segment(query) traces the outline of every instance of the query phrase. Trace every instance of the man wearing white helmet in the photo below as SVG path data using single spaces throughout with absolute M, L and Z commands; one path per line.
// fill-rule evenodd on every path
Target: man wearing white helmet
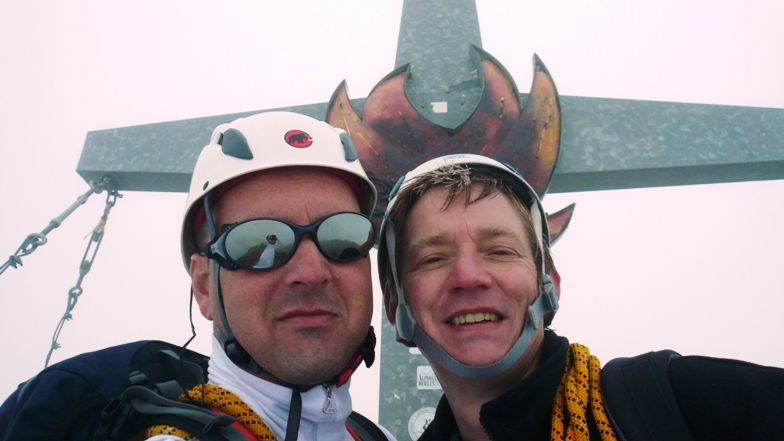
M 518 172 L 508 166 L 483 156 L 464 154 L 441 157 L 427 162 L 402 177 L 393 189 L 380 233 L 379 267 L 387 317 L 396 328 L 398 342 L 418 347 L 431 365 L 444 391 L 434 418 L 419 440 L 621 440 L 782 439 L 784 414 L 784 370 L 735 361 L 681 356 L 671 351 L 656 352 L 629 359 L 617 359 L 600 371 L 599 361 L 583 346 L 574 344 L 546 329 L 558 309 L 561 279 L 550 258 L 548 224 L 539 197 Z
M 204 317 L 213 322 L 214 338 L 208 378 L 211 385 L 196 401 L 211 393 L 244 403 L 262 421 L 245 424 L 259 439 L 299 440 L 353 440 L 356 434 L 345 426 L 352 410 L 348 387 L 349 377 L 363 360 L 369 365 L 373 360 L 375 339 L 370 323 L 372 312 L 372 289 L 368 253 L 376 237 L 369 217 L 376 203 L 376 192 L 357 159 L 357 152 L 345 132 L 303 115 L 270 111 L 216 127 L 209 145 L 204 148 L 195 167 L 182 226 L 182 258 L 192 280 L 192 292 Z M 159 428 L 160 439 L 165 439 L 174 429 Z

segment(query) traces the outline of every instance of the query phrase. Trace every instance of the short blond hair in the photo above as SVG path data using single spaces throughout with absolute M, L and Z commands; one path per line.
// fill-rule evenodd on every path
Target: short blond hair
M 549 274 L 553 264 L 548 244 L 546 238 L 542 238 L 543 249 L 540 249 L 535 226 L 529 209 L 530 201 L 524 201 L 510 178 L 486 169 L 453 164 L 425 173 L 418 177 L 415 182 L 402 188 L 396 196 L 396 201 L 388 216 L 388 220 L 392 221 L 395 238 L 402 238 L 405 231 L 408 217 L 416 202 L 427 193 L 438 186 L 446 189 L 446 198 L 441 210 L 446 210 L 460 194 L 465 194 L 465 205 L 470 204 L 499 193 L 507 197 L 520 215 L 537 269 L 538 283 L 541 291 L 543 287 L 542 274 Z M 403 240 L 397 240 L 395 253 L 397 277 L 403 277 L 400 273 Z M 387 262 L 385 271 L 387 283 L 394 281 L 391 265 Z M 397 296 L 395 284 L 390 283 L 392 295 Z M 472 188 L 479 188 L 480 192 L 476 196 L 472 196 Z M 544 260 L 544 268 L 541 267 Z

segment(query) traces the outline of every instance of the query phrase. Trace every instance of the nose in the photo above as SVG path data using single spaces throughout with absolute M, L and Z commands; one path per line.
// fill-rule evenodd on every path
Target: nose
M 447 283 L 447 289 L 451 292 L 472 291 L 489 288 L 493 283 L 492 278 L 486 269 L 479 253 L 471 247 L 463 247 L 458 250 L 453 263 L 451 269 Z
M 286 283 L 290 286 L 299 286 L 311 288 L 317 288 L 321 286 L 326 285 L 331 278 L 330 264 L 325 256 L 323 256 L 312 239 L 310 235 L 305 235 L 301 239 L 299 244 L 294 254 L 285 266 L 287 271 L 286 278 Z

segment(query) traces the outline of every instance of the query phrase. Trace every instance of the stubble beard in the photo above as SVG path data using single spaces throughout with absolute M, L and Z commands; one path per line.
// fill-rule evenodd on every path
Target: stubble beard
M 343 311 L 338 320 L 337 326 L 326 328 L 321 327 L 293 329 L 285 329 L 285 324 L 274 324 L 266 338 L 261 336 L 255 341 L 250 341 L 246 348 L 257 363 L 278 379 L 288 384 L 309 386 L 325 383 L 337 376 L 346 366 L 351 358 L 357 351 L 365 338 L 369 325 L 363 329 L 354 329 Z M 285 298 L 282 304 L 270 305 L 272 311 L 284 311 L 293 306 L 316 306 L 331 311 L 342 311 L 343 307 L 333 299 L 322 294 L 318 297 L 293 294 Z M 245 330 L 244 335 L 254 335 L 252 328 Z
M 265 368 L 285 382 L 298 385 L 315 385 L 325 383 L 337 376 L 346 366 L 351 358 L 356 353 L 363 339 L 345 333 L 335 336 L 335 334 L 329 335 L 321 330 L 306 329 L 298 332 L 297 343 L 290 347 L 278 347 L 271 350 L 276 354 L 269 358 L 269 366 Z

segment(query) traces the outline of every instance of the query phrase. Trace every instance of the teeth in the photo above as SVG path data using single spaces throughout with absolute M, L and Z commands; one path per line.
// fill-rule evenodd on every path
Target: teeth
M 454 325 L 461 325 L 467 323 L 471 324 L 486 321 L 497 321 L 498 317 L 496 314 L 487 312 L 483 313 L 470 313 L 462 315 L 457 316 L 450 320 L 450 323 Z

